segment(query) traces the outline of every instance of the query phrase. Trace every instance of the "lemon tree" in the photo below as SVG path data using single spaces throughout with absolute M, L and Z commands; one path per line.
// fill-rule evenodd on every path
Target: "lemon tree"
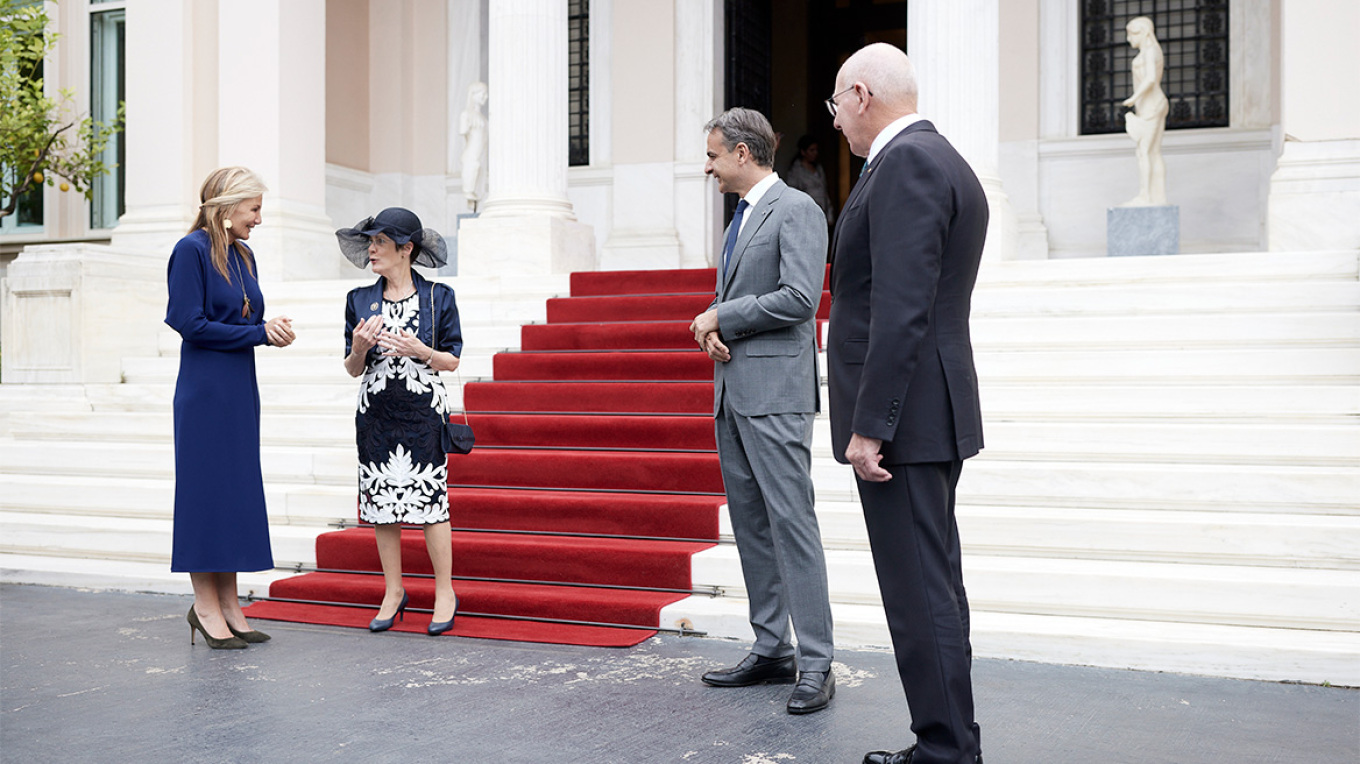
M 108 125 L 75 113 L 73 91 L 63 89 L 54 98 L 46 94 L 43 76 L 44 62 L 58 42 L 58 36 L 48 31 L 49 21 L 42 2 L 23 0 L 0 0 L 0 219 L 14 212 L 21 196 L 39 184 L 71 188 L 91 199 L 92 181 L 112 169 L 101 160 L 101 153 L 112 136 L 122 129 L 124 109 L 121 103 L 115 120 Z

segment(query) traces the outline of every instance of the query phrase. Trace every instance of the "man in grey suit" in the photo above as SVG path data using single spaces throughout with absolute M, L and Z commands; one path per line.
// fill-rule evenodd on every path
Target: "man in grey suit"
M 759 112 L 738 108 L 724 112 L 704 127 L 708 133 L 706 173 L 716 178 L 720 191 L 742 196 L 726 234 L 713 304 L 690 324 L 697 343 L 715 362 L 715 435 L 750 607 L 750 621 L 757 638 L 750 654 L 734 667 L 703 674 L 704 683 L 726 687 L 798 682 L 786 706 L 791 714 L 811 713 L 826 708 L 834 694 L 832 627 L 825 560 L 816 516 L 810 469 L 813 418 L 819 407 L 815 317 L 823 288 L 827 235 L 824 214 L 809 196 L 784 184 L 772 170 L 775 137 L 768 121 Z M 796 664 L 789 622 L 797 634 Z

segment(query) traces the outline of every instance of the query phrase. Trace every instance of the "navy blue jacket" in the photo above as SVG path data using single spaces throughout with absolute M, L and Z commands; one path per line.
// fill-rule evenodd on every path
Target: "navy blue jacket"
M 444 284 L 428 281 L 412 269 L 413 282 L 419 297 L 421 323 L 417 335 L 424 344 L 437 350 L 460 357 L 463 346 L 459 318 L 453 289 Z M 353 289 L 347 294 L 345 314 L 345 357 L 351 352 L 353 332 L 358 324 L 373 315 L 381 315 L 385 279 L 380 277 L 374 284 Z M 370 366 L 382 351 L 376 344 L 369 352 L 365 365 Z M 437 346 L 433 334 L 434 321 L 430 320 L 431 304 L 438 323 Z

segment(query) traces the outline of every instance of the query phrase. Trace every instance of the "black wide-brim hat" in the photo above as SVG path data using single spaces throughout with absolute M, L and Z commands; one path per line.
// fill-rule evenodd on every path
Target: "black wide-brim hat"
M 363 268 L 369 265 L 368 249 L 370 237 L 383 232 L 399 247 L 413 241 L 412 264 L 435 268 L 445 265 L 448 259 L 447 246 L 442 236 L 432 229 L 423 227 L 417 215 L 406 208 L 394 207 L 385 209 L 376 216 L 362 220 L 353 227 L 336 230 L 336 234 L 342 253 L 357 267 Z

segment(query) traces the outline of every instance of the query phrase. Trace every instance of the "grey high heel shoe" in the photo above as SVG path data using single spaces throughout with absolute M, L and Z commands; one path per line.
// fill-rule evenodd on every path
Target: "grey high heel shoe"
M 186 617 L 191 629 L 191 645 L 195 644 L 195 631 L 201 632 L 211 649 L 245 649 L 248 645 L 245 640 L 237 636 L 221 639 L 211 636 L 203 627 L 192 605 Z
M 248 643 L 262 643 L 270 640 L 271 636 L 266 633 L 257 630 L 241 631 L 237 630 L 228 623 L 229 630 L 237 637 Z

